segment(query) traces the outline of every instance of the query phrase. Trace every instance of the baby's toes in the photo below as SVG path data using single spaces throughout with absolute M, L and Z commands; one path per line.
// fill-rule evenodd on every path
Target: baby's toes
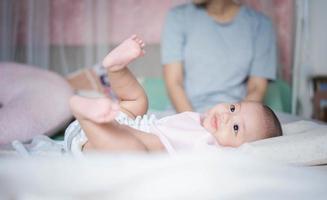
M 144 41 L 141 39 L 140 40 L 139 38 L 138 43 L 140 46 L 145 45 Z
M 130 39 L 135 40 L 137 39 L 137 35 L 133 34 L 130 38 Z
M 141 45 L 141 43 L 143 43 L 142 39 L 138 38 L 136 39 L 138 40 L 136 40 L 139 45 Z
M 136 36 L 133 38 L 134 39 L 132 40 L 138 44 L 140 43 L 140 38 Z

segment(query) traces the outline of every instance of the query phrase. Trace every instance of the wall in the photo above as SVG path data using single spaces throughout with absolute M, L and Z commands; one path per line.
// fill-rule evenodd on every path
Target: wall
M 160 60 L 159 49 L 160 35 L 166 12 L 173 6 L 186 2 L 188 0 L 95 0 L 91 1 L 85 0 L 49 0 L 49 36 L 51 48 L 50 63 L 50 69 L 61 72 L 68 72 L 62 69 L 69 66 L 71 71 L 81 68 L 86 66 L 76 62 L 82 60 L 85 56 L 84 50 L 85 46 L 92 51 L 98 45 L 115 45 L 127 37 L 134 33 L 140 35 L 146 42 L 149 48 L 148 55 L 153 55 L 153 57 L 143 57 L 149 60 L 144 63 L 140 63 L 140 67 L 145 64 L 147 68 L 154 67 L 155 76 L 160 75 Z M 249 5 L 254 8 L 263 12 L 273 20 L 276 28 L 276 33 L 278 37 L 280 72 L 281 77 L 290 82 L 292 73 L 293 39 L 293 0 L 240 0 L 244 3 Z M 27 27 L 26 20 L 28 14 L 24 8 L 25 4 L 19 3 L 23 5 L 21 11 L 23 17 L 19 27 L 19 33 L 20 43 L 25 44 Z M 101 54 L 93 57 L 88 63 L 94 63 L 101 58 L 106 49 Z M 95 15 L 104 15 L 98 19 Z M 99 8 L 105 13 L 97 12 Z M 100 33 L 104 37 L 97 37 Z M 90 22 L 90 18 L 96 21 Z
M 327 0 L 315 0 L 313 1 L 309 1 L 309 38 L 311 46 L 310 47 L 310 58 L 309 65 L 311 66 L 313 75 L 323 75 L 321 74 L 327 75 L 327 11 L 326 13 L 327 5 Z

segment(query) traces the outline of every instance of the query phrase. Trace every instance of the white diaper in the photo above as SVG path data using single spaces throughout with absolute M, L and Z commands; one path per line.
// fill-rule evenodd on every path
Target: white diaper
M 65 147 L 66 151 L 71 153 L 76 156 L 83 156 L 82 149 L 83 146 L 88 140 L 78 121 L 76 119 L 75 121 L 71 123 L 68 127 L 65 132 Z M 148 132 L 149 133 L 151 126 L 156 123 L 157 119 L 154 115 L 147 116 L 149 115 L 138 116 L 134 119 L 131 118 L 121 111 L 115 119 L 119 124 L 126 125 L 144 132 Z
M 119 123 L 125 125 L 127 125 L 138 130 L 149 133 L 150 131 L 151 126 L 157 122 L 155 115 L 151 114 L 149 117 L 148 115 L 138 116 L 134 119 L 132 119 L 129 117 L 124 113 L 120 112 L 118 116 L 114 119 Z

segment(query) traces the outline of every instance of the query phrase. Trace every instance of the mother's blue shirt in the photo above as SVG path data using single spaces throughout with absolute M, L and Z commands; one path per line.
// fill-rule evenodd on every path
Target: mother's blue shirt
M 242 100 L 246 94 L 246 81 L 249 76 L 253 76 L 266 78 L 270 80 L 275 79 L 276 75 L 276 44 L 275 33 L 271 21 L 264 15 L 245 6 L 241 6 L 240 10 L 233 20 L 227 23 L 219 23 L 209 16 L 205 9 L 189 3 L 174 8 L 168 13 L 161 41 L 162 64 L 168 64 L 176 62 L 182 62 L 184 69 L 184 84 L 187 95 L 195 110 L 199 111 L 203 111 L 218 103 L 225 102 L 236 102 Z

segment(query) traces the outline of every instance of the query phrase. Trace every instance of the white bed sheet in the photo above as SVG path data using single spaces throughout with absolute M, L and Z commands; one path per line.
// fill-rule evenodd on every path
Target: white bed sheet
M 140 199 L 144 200 L 151 199 L 245 199 L 327 199 L 327 175 L 325 171 L 317 170 L 307 167 L 294 167 L 252 157 L 231 149 L 222 151 L 218 150 L 207 152 L 182 153 L 172 157 L 165 154 L 128 154 L 115 155 L 101 154 L 89 155 L 84 159 L 77 159 L 69 157 L 45 157 L 26 159 L 19 159 L 11 157 L 0 158 L 0 199 L 22 199 L 26 200 L 37 199 L 109 199 L 113 200 L 120 199 Z

